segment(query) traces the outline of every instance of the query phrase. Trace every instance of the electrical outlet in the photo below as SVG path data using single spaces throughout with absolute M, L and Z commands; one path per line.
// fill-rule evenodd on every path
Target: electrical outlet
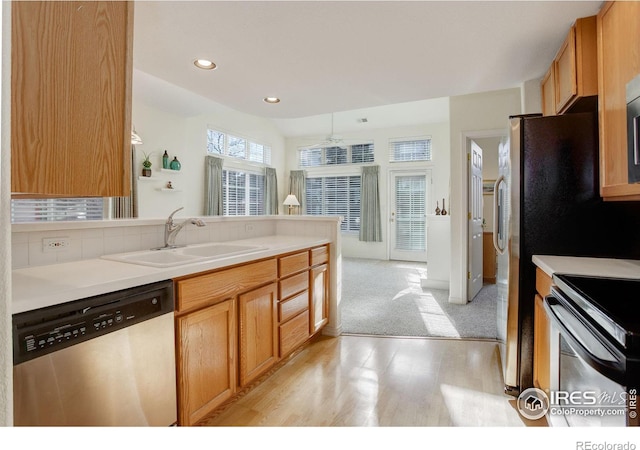
M 248 232 L 252 232 L 254 228 L 254 225 L 252 224 L 245 224 L 245 231 Z
M 58 237 L 54 238 L 43 238 L 42 242 L 43 248 L 43 252 L 53 252 L 65 250 L 70 247 L 70 238 L 66 237 Z

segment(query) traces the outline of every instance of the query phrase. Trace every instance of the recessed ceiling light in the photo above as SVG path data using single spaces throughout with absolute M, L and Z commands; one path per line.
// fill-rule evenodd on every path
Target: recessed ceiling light
M 216 68 L 216 64 L 209 60 L 205 59 L 197 59 L 194 61 L 194 65 L 199 68 L 207 70 L 212 70 Z
M 279 103 L 281 100 L 279 98 L 275 97 L 266 97 L 262 100 L 267 103 L 274 104 Z

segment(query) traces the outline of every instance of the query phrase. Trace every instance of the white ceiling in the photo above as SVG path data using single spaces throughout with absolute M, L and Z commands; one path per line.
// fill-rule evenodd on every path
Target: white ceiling
M 163 86 L 166 104 L 186 114 L 205 98 L 238 111 L 273 119 L 297 119 L 340 111 L 351 111 L 410 102 L 520 86 L 523 81 L 542 77 L 575 18 L 597 14 L 602 1 L 496 1 L 154 1 L 138 1 L 135 5 L 134 45 L 134 94 L 160 100 L 155 87 Z M 219 66 L 215 71 L 202 71 L 191 63 L 196 58 L 210 58 Z M 266 96 L 277 96 L 283 100 L 278 105 L 268 105 L 261 100 Z M 171 84 L 189 90 L 167 93 Z M 292 121 L 274 120 L 281 125 Z

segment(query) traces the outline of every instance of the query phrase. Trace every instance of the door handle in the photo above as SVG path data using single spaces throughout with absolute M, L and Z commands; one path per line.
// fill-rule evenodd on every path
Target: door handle
M 493 216 L 494 220 L 493 241 L 494 247 L 500 255 L 504 254 L 506 249 L 506 244 L 503 248 L 499 242 L 499 239 L 503 234 L 505 230 L 502 230 L 502 226 L 503 226 L 501 218 L 504 213 L 502 206 L 499 201 L 500 197 L 500 192 L 499 190 L 501 183 L 505 182 L 505 178 L 502 174 L 496 181 L 494 187 L 494 205 Z

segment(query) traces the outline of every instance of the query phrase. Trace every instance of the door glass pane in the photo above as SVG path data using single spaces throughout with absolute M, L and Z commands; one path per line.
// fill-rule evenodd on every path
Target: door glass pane
M 395 189 L 396 195 L 396 248 L 400 250 L 421 251 L 426 251 L 426 223 L 425 210 L 426 180 L 425 176 L 397 176 Z

